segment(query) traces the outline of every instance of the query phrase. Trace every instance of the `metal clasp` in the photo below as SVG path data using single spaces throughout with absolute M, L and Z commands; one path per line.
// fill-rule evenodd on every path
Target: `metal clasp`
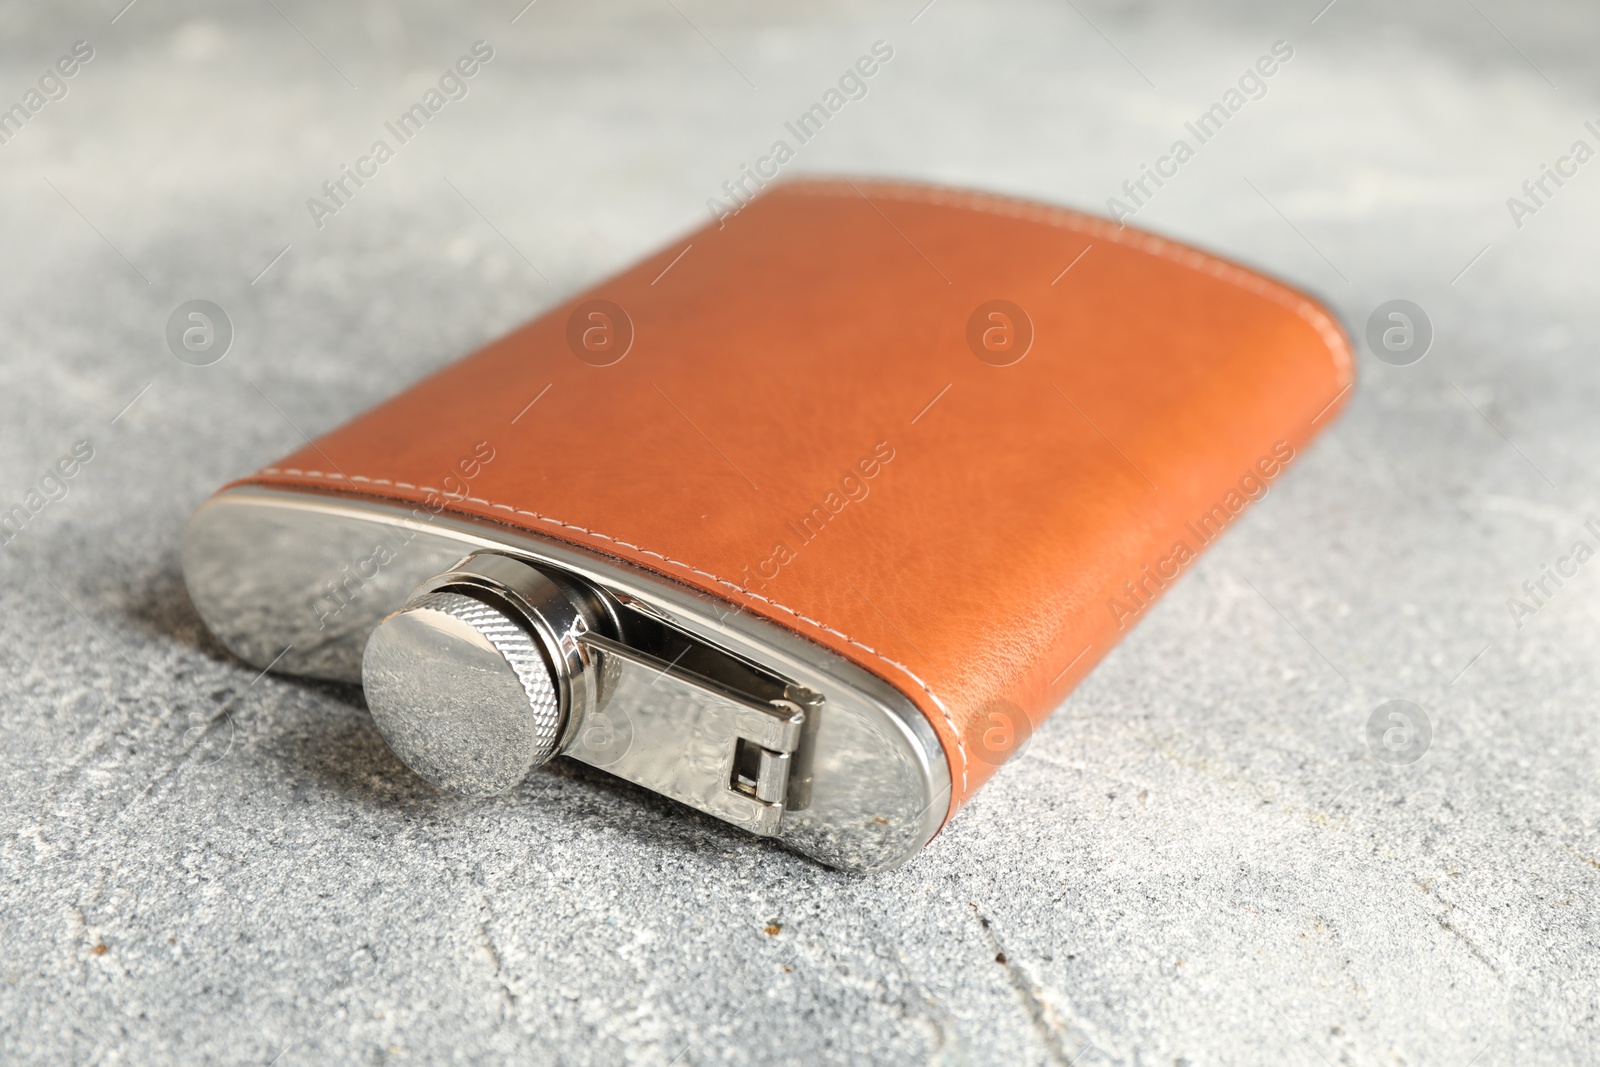
M 763 836 L 778 835 L 790 796 L 791 767 L 801 747 L 807 710 L 793 700 L 775 699 L 765 702 L 609 638 L 591 633 L 579 638 L 599 657 L 600 697 L 597 707 L 577 726 L 563 753 Z

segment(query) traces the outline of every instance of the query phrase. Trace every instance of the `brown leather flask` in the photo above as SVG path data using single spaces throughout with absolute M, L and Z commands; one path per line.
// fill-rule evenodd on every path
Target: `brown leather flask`
M 840 180 L 785 183 L 271 465 L 222 489 L 195 513 L 184 536 L 184 571 L 205 623 L 243 660 L 290 674 L 362 682 L 377 727 L 403 762 L 441 789 L 478 796 L 506 791 L 550 757 L 575 758 L 844 870 L 884 870 L 914 856 L 1185 569 L 1331 420 L 1353 384 L 1350 346 L 1330 313 L 1305 295 L 1250 270 L 1147 233 L 1066 210 L 988 195 L 899 183 Z

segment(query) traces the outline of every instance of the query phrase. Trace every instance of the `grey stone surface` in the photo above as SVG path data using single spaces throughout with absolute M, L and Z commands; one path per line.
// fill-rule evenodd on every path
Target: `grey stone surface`
M 0 103 L 8 105 L 78 38 L 93 42 L 95 58 L 0 153 L 0 507 L 10 507 L 79 439 L 95 458 L 0 554 L 0 1060 L 22 1063 L 577 1063 L 1578 1064 L 1600 1060 L 1600 810 L 1596 713 L 1600 599 L 1591 562 L 1518 627 L 1507 602 L 1600 518 L 1596 276 L 1600 162 L 1588 162 L 1518 228 L 1505 203 L 1600 118 L 1600 15 L 1592 4 L 1305 2 L 1000 4 L 951 1 L 752 8 L 703 0 L 598 7 L 550 0 L 463 4 L 95 3 L 0 7 Z M 580 768 L 558 766 L 494 802 L 444 800 L 398 766 L 372 728 L 356 691 L 254 674 L 208 638 L 184 595 L 175 552 L 183 519 L 214 487 L 279 455 L 704 219 L 706 202 L 878 38 L 896 57 L 789 168 L 896 174 L 992 188 L 1097 209 L 1279 38 L 1295 57 L 1139 214 L 1136 222 L 1250 261 L 1325 294 L 1359 333 L 1374 306 L 1403 296 L 1428 310 L 1438 335 L 1424 361 L 1401 369 L 1366 356 L 1350 413 L 1188 575 L 921 858 L 882 877 L 845 877 Z M 473 85 L 318 231 L 303 204 L 478 38 L 497 50 Z M 194 297 L 222 304 L 238 331 L 227 358 L 205 369 L 179 363 L 162 340 L 168 313 Z M 1420 763 L 1385 765 L 1365 739 L 1369 713 L 1390 697 L 1416 701 L 1435 731 Z

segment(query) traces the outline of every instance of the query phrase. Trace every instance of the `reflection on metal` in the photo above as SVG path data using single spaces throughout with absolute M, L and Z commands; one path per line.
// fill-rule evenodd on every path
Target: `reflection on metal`
M 782 627 L 653 573 L 498 524 L 439 515 L 401 505 L 312 493 L 243 488 L 221 493 L 196 511 L 185 533 L 182 562 L 191 596 L 210 629 L 231 651 L 255 666 L 292 674 L 351 682 L 362 678 L 362 654 L 373 631 L 426 583 L 480 597 L 484 591 L 440 580 L 474 553 L 506 557 L 509 564 L 529 565 L 581 600 L 594 622 L 577 643 L 594 654 L 592 699 L 563 725 L 559 751 L 757 833 L 775 835 L 787 845 L 830 865 L 859 872 L 885 869 L 906 861 L 933 835 L 947 814 L 949 769 L 932 727 L 902 693 L 867 671 Z
M 639 654 L 621 643 L 591 634 L 584 642 L 599 651 L 607 669 L 604 708 L 608 721 L 604 730 L 580 730 L 564 753 L 761 835 L 776 836 L 781 828 L 791 755 L 798 748 L 806 713 L 792 702 L 762 705 L 698 679 L 676 667 Z M 622 749 L 612 739 L 625 733 L 630 742 Z M 598 743 L 593 753 L 588 745 L 591 737 Z

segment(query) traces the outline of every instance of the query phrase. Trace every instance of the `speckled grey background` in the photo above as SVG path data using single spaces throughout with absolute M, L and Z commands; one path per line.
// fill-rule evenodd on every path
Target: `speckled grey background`
M 1506 603 L 1600 518 L 1596 273 L 1600 161 L 1588 162 L 1518 229 L 1505 202 L 1600 120 L 1600 10 L 1581 0 L 1525 6 L 1506 0 L 1154 3 L 791 5 L 652 0 L 620 5 L 482 4 L 137 1 L 0 7 L 0 105 L 9 105 L 78 38 L 93 43 L 95 59 L 0 152 L 0 509 L 24 499 L 48 466 L 86 438 L 96 457 L 0 554 L 0 1060 L 96 1063 L 518 1063 L 1579 1064 L 1600 1060 L 1600 737 L 1600 562 L 1585 566 L 1519 628 Z M 922 857 L 882 877 L 844 877 L 578 767 L 558 767 L 492 803 L 441 799 L 398 766 L 371 727 L 357 692 L 254 673 L 208 639 L 184 594 L 176 556 L 183 518 L 216 486 L 331 426 L 705 219 L 705 202 L 879 38 L 896 57 L 790 168 L 904 174 L 1098 209 L 1279 38 L 1295 57 L 1136 221 L 1260 265 L 1324 294 L 1358 332 L 1379 302 L 1404 296 L 1428 310 L 1438 337 L 1422 363 L 1397 369 L 1365 354 L 1350 412 L 1163 602 Z M 303 204 L 478 38 L 497 53 L 471 86 L 319 232 Z M 167 314 L 193 297 L 218 301 L 238 330 L 226 359 L 193 369 L 165 350 Z M 1367 746 L 1367 716 L 1391 697 L 1419 703 L 1435 733 L 1421 762 L 1393 768 Z

